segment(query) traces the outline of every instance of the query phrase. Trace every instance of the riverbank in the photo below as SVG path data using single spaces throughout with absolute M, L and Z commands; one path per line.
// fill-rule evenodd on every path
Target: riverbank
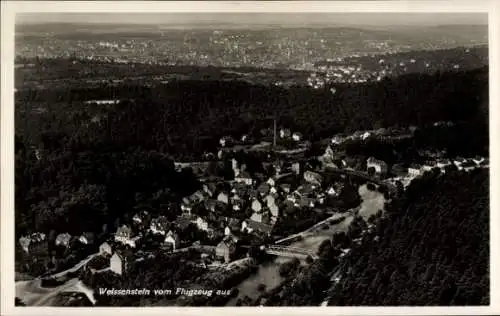
M 369 191 L 365 183 L 359 187 L 358 192 L 362 201 L 359 206 L 344 213 L 335 214 L 303 231 L 288 237 L 298 236 L 302 236 L 301 240 L 291 242 L 287 246 L 298 248 L 303 248 L 317 252 L 320 245 L 326 240 L 330 240 L 336 233 L 347 232 L 356 215 L 360 215 L 363 219 L 367 220 L 370 216 L 375 214 L 380 210 L 384 211 L 385 199 L 383 194 L 377 191 Z M 245 302 L 253 302 L 262 296 L 263 292 L 259 291 L 259 287 L 265 287 L 265 293 L 272 293 L 279 290 L 287 280 L 279 274 L 280 266 L 284 263 L 293 260 L 293 258 L 277 257 L 275 259 L 260 265 L 256 273 L 252 275 L 237 286 L 239 294 L 228 301 L 227 306 L 237 306 L 238 300 Z M 344 217 L 342 221 L 331 225 L 330 223 L 340 219 Z M 286 243 L 286 240 L 281 241 Z

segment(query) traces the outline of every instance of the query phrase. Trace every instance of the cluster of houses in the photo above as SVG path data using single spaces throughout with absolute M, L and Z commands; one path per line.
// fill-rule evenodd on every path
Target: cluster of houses
M 461 157 L 457 157 L 452 160 L 448 159 L 444 159 L 430 160 L 422 164 L 412 164 L 408 169 L 408 174 L 415 176 L 421 176 L 424 172 L 433 170 L 438 167 L 441 172 L 446 172 L 446 167 L 452 165 L 456 166 L 458 170 L 468 172 L 473 170 L 477 168 L 485 168 L 489 167 L 489 159 L 483 157 L 465 158 Z
M 148 234 L 162 236 L 162 249 L 176 251 L 183 247 L 189 245 L 182 238 L 183 234 L 179 227 L 193 224 L 199 230 L 205 232 L 208 237 L 215 240 L 222 238 L 215 248 L 215 260 L 226 262 L 233 260 L 239 240 L 246 235 L 270 236 L 274 227 L 282 215 L 282 209 L 291 207 L 314 208 L 324 204 L 326 197 L 336 197 L 342 189 L 341 185 L 331 186 L 327 188 L 323 187 L 323 179 L 321 175 L 312 171 L 304 171 L 298 162 L 289 167 L 296 176 L 300 176 L 302 180 L 300 185 L 296 186 L 286 183 L 278 183 L 277 177 L 262 178 L 250 175 L 238 161 L 232 159 L 232 165 L 235 176 L 234 180 L 227 182 L 214 179 L 207 179 L 200 190 L 188 196 L 184 197 L 180 206 L 182 213 L 174 222 L 168 221 L 166 217 L 160 216 L 153 218 L 146 212 L 137 213 L 133 218 L 134 225 L 142 227 L 143 232 L 134 233 L 134 229 L 127 225 L 119 227 L 114 237 L 114 242 L 128 248 L 139 248 L 141 239 Z M 206 211 L 199 213 L 194 210 L 202 208 Z
M 219 141 L 220 146 L 224 148 L 239 144 L 246 144 L 250 143 L 253 139 L 248 135 L 244 134 L 238 139 L 236 139 L 231 136 L 223 136 Z M 303 140 L 303 134 L 299 132 L 293 132 L 288 128 L 280 128 L 276 136 L 283 140 L 292 140 L 296 142 L 299 142 Z M 264 128 L 261 132 L 262 135 L 272 134 L 273 132 Z
M 355 131 L 354 133 L 347 135 L 348 134 L 339 133 L 332 137 L 331 141 L 331 145 L 339 145 L 343 144 L 348 141 L 365 141 L 372 138 L 379 140 L 377 141 L 388 142 L 398 141 L 402 140 L 412 138 L 414 134 L 418 128 L 414 126 L 410 126 L 407 128 L 380 128 L 375 130 Z
M 25 253 L 29 254 L 33 254 L 41 252 L 47 252 L 49 247 L 49 243 L 53 243 L 56 246 L 67 248 L 69 248 L 77 244 L 80 244 L 85 246 L 92 245 L 95 241 L 95 235 L 90 232 L 85 232 L 78 236 L 73 236 L 68 233 L 64 233 L 58 234 L 55 238 L 51 240 L 43 233 L 36 232 L 29 235 L 20 237 L 19 242 L 21 248 Z
M 291 139 L 295 141 L 302 141 L 303 137 L 303 135 L 299 132 L 292 132 L 290 129 L 286 128 L 281 128 L 279 131 L 279 137 L 282 139 Z

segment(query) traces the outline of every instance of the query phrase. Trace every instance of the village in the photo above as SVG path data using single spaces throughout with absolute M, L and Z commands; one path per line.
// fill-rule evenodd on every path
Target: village
M 358 186 L 366 182 L 376 184 L 388 199 L 403 192 L 412 180 L 429 172 L 446 172 L 453 169 L 468 172 L 478 168 L 489 168 L 489 160 L 483 157 L 444 159 L 445 152 L 426 150 L 419 153 L 427 159 L 422 164 L 410 163 L 389 165 L 384 161 L 371 157 L 361 161 L 355 157 L 347 157 L 342 149 L 346 142 L 365 142 L 371 139 L 376 139 L 381 142 L 393 142 L 412 138 L 418 128 L 383 129 L 368 131 L 357 131 L 350 135 L 338 134 L 330 139 L 323 154 L 315 159 L 316 163 L 304 158 L 300 149 L 311 145 L 300 134 L 283 128 L 278 131 L 275 124 L 273 143 L 256 144 L 246 148 L 273 148 L 274 152 L 282 153 L 278 159 L 271 155 L 267 164 L 272 166 L 268 174 L 248 172 L 246 164 L 240 162 L 231 155 L 235 148 L 241 152 L 242 144 L 248 143 L 245 134 L 238 143 L 231 137 L 223 137 L 220 141 L 220 148 L 216 159 L 229 159 L 232 175 L 230 181 L 220 177 L 198 175 L 202 188 L 183 198 L 181 204 L 170 204 L 164 215 L 152 214 L 146 210 L 141 210 L 121 220 L 114 233 L 97 235 L 90 232 L 84 232 L 79 236 L 72 236 L 64 231 L 51 238 L 40 232 L 21 237 L 18 242 L 23 254 L 36 260 L 39 253 L 50 253 L 48 267 L 53 268 L 41 273 L 42 277 L 55 273 L 67 267 L 58 265 L 58 258 L 67 258 L 78 252 L 80 256 L 89 255 L 84 264 L 92 273 L 110 271 L 119 277 L 126 276 L 134 264 L 146 260 L 154 260 L 159 253 L 177 255 L 187 252 L 190 263 L 204 269 L 222 271 L 238 268 L 258 251 L 273 255 L 312 260 L 317 258 L 315 251 L 282 246 L 280 242 L 300 236 L 300 232 L 323 223 L 332 224 L 330 220 L 343 221 L 343 215 L 359 203 L 349 204 L 346 200 L 350 189 L 357 196 L 357 186 L 353 186 L 352 178 Z M 281 142 L 295 143 L 295 150 L 283 150 L 278 147 Z M 434 126 L 448 126 L 447 122 L 437 122 Z M 342 249 L 341 257 L 348 253 L 349 249 Z M 203 164 L 192 163 L 197 168 L 203 168 Z

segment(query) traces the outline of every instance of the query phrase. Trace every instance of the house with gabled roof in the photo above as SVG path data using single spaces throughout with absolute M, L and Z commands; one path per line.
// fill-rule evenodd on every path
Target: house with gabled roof
M 102 255 L 112 255 L 113 251 L 109 243 L 107 242 L 105 242 L 101 244 L 99 248 L 99 253 Z
M 308 182 L 319 185 L 322 183 L 323 179 L 321 175 L 315 172 L 309 171 L 304 172 L 304 179 Z
M 199 216 L 196 219 L 195 223 L 198 229 L 204 231 L 208 232 L 213 230 L 213 229 L 207 220 Z
M 126 244 L 132 237 L 133 233 L 130 227 L 126 225 L 122 225 L 122 226 L 118 228 L 116 233 L 115 234 L 115 241 L 120 242 Z
M 384 161 L 376 159 L 373 157 L 369 157 L 367 161 L 367 170 L 371 168 L 375 168 L 374 169 L 377 174 L 386 174 L 388 171 L 388 167 L 386 163 Z
M 250 174 L 246 171 L 242 171 L 235 177 L 234 181 L 238 183 L 243 183 L 247 185 L 252 185 L 254 181 Z
M 281 184 L 280 187 L 282 191 L 286 193 L 290 193 L 291 189 L 291 185 L 287 183 L 283 183 L 285 184 Z
M 217 200 L 225 204 L 228 204 L 229 202 L 229 195 L 227 193 L 221 192 L 220 192 L 217 197 Z
M 69 233 L 63 233 L 56 236 L 55 245 L 57 246 L 61 246 L 66 247 L 66 248 L 70 246 L 70 242 L 72 237 Z
M 171 224 L 165 216 L 160 216 L 155 218 L 151 221 L 150 228 L 149 228 L 151 232 L 152 233 L 156 235 L 165 235 L 170 228 Z
M 276 185 L 276 180 L 272 177 L 271 177 L 265 182 L 272 187 Z
M 171 245 L 173 251 L 175 251 L 178 247 L 180 243 L 179 235 L 170 230 L 166 235 L 164 242 L 167 245 Z
M 85 232 L 79 237 L 78 241 L 82 243 L 82 244 L 89 245 L 93 244 L 95 240 L 95 236 L 94 233 L 90 232 Z
M 236 243 L 237 243 L 237 239 L 232 234 L 228 234 L 230 235 L 225 236 L 221 242 L 217 245 L 216 249 L 215 254 L 217 258 L 222 259 L 227 263 L 230 262 L 235 253 L 237 248 Z
M 147 221 L 149 214 L 147 211 L 142 211 L 134 215 L 132 219 L 134 223 L 139 224 L 145 224 L 146 220 Z
M 20 237 L 19 242 L 22 248 L 26 253 L 30 253 L 35 252 L 41 249 L 46 249 L 48 246 L 48 242 L 44 233 L 40 233 L 36 232 L 38 233 L 32 233 L 31 235 Z
M 243 210 L 244 205 L 244 201 L 242 200 L 233 200 L 231 204 L 232 204 L 232 207 L 233 211 L 239 211 Z
M 251 208 L 254 212 L 260 212 L 262 210 L 263 204 L 259 199 L 255 199 L 252 201 Z
M 412 176 L 420 176 L 422 173 L 422 167 L 419 165 L 417 164 L 413 164 L 409 166 L 408 170 L 408 174 Z
M 301 141 L 303 139 L 303 135 L 302 134 L 298 132 L 294 132 L 292 135 L 292 139 L 295 141 Z
M 127 273 L 134 261 L 132 253 L 129 251 L 115 251 L 115 253 L 111 256 L 110 261 L 110 270 L 116 274 L 121 275 L 123 275 Z

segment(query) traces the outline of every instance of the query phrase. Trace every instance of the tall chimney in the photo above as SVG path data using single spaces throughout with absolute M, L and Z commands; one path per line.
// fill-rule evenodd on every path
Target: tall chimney
M 277 131 L 276 124 L 276 118 L 274 118 L 274 126 L 273 141 L 273 147 L 276 147 L 276 129 Z

